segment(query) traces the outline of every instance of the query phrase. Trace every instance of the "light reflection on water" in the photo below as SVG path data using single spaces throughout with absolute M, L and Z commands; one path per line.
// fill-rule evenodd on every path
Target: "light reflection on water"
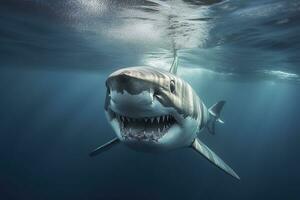
M 70 70 L 108 70 L 121 66 L 125 66 L 149 64 L 167 68 L 166 64 L 170 62 L 173 48 L 178 49 L 179 59 L 183 66 L 188 67 L 192 66 L 226 74 L 235 74 L 247 79 L 249 77 L 282 79 L 286 78 L 291 81 L 298 79 L 299 71 L 298 67 L 299 63 L 300 40 L 297 34 L 299 30 L 299 14 L 300 4 L 297 0 L 283 1 L 278 0 L 250 1 L 184 1 L 180 0 L 166 1 L 154 0 L 142 1 L 137 0 L 117 1 L 99 0 L 87 1 L 36 1 L 30 0 L 25 3 L 10 1 L 5 2 L 0 8 L 5 17 L 1 21 L 1 52 L 6 55 L 3 64 L 21 67 L 44 69 L 52 68 Z M 297 75 L 295 76 L 279 76 L 275 73 L 267 73 L 266 72 L 278 71 Z

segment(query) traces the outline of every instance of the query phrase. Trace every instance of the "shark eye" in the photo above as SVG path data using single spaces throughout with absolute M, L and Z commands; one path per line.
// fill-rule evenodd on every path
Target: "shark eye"
M 176 81 L 172 80 L 170 82 L 170 89 L 171 93 L 175 93 L 175 82 Z

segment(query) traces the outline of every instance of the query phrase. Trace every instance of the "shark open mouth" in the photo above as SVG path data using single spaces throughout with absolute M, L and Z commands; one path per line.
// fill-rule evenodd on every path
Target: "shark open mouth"
M 122 137 L 126 140 L 135 140 L 152 141 L 157 142 L 161 137 L 165 135 L 172 126 L 177 123 L 175 119 L 172 115 L 165 115 L 149 117 L 138 118 L 134 118 L 114 113 L 114 115 L 118 122 L 120 127 L 120 131 L 122 135 Z

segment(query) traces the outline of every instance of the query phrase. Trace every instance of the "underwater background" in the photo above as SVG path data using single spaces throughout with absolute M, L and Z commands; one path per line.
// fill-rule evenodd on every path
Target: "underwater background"
M 30 199 L 34 200 L 71 199 L 157 199 L 161 200 L 170 199 L 208 200 L 223 199 L 300 199 L 300 107 L 300 2 L 296 0 L 171 0 L 167 1 L 153 0 L 63 0 L 1 0 L 0 5 L 0 200 Z M 208 107 L 220 100 L 227 100 L 222 116 L 226 124 L 217 126 L 217 135 L 211 135 L 204 131 L 199 134 L 200 138 L 240 175 L 240 182 L 227 175 L 191 149 L 180 149 L 160 154 L 151 154 L 136 152 L 121 144 L 94 158 L 87 156 L 91 150 L 115 137 L 104 115 L 105 80 L 107 76 L 115 70 L 126 66 L 147 65 L 168 69 L 172 61 L 173 48 L 178 49 L 179 61 L 179 76 L 190 83 Z

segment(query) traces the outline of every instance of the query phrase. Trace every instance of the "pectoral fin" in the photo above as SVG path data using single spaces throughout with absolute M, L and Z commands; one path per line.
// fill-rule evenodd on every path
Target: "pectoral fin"
M 112 139 L 112 140 L 108 142 L 93 150 L 89 155 L 92 157 L 97 155 L 107 150 L 108 150 L 112 147 L 119 143 L 121 141 L 117 138 L 116 138 Z
M 201 154 L 212 163 L 216 165 L 216 166 L 224 171 L 230 175 L 238 179 L 240 179 L 240 177 L 221 159 L 211 150 L 203 143 L 197 138 L 196 138 L 192 144 L 192 148 L 197 151 L 197 152 Z

